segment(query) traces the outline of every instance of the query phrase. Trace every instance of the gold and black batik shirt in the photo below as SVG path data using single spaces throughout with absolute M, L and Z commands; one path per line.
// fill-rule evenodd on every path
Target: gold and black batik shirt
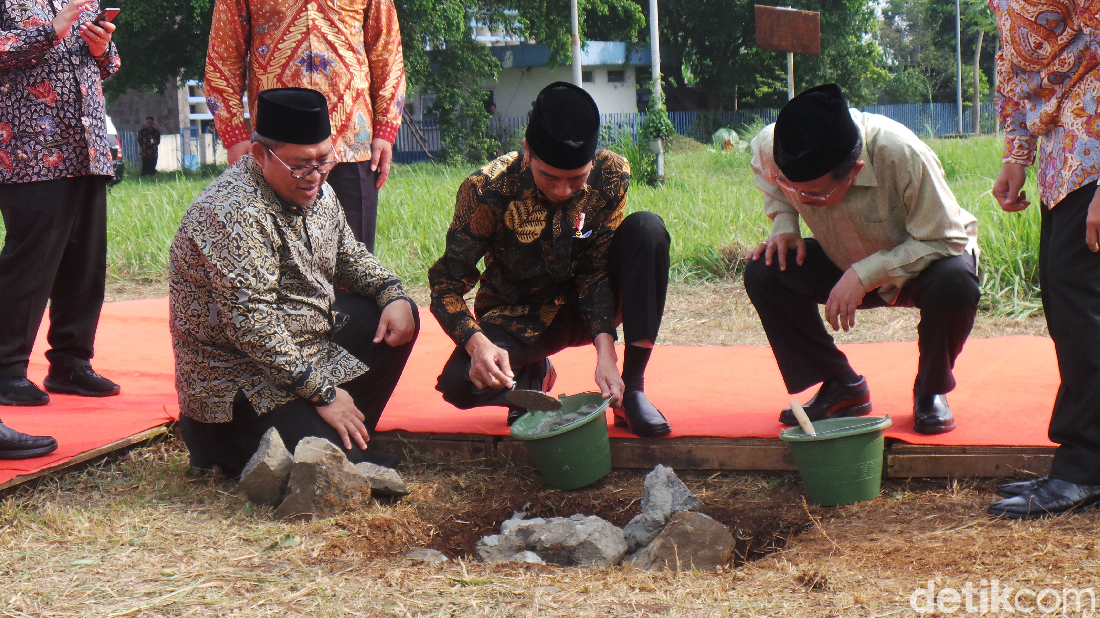
M 607 271 L 610 242 L 624 215 L 630 176 L 627 160 L 605 149 L 597 153 L 586 186 L 564 203 L 554 204 L 537 189 L 530 166 L 520 153 L 512 152 L 494 160 L 466 179 L 458 190 L 454 217 L 447 234 L 445 254 L 430 268 L 431 310 L 447 333 L 460 346 L 480 330 L 478 322 L 498 325 L 529 344 L 544 332 L 564 304 L 575 304 L 594 337 L 600 333 L 615 334 L 613 298 Z M 472 313 L 463 297 L 479 282 Z M 478 270 L 478 262 L 484 257 L 484 273 Z
M 356 242 L 333 191 L 326 183 L 312 205 L 292 210 L 285 207 L 265 181 L 253 158 L 248 154 L 220 176 L 189 206 L 169 252 L 170 322 L 176 365 L 176 383 L 182 414 L 203 422 L 232 421 L 232 400 L 241 389 L 260 415 L 296 397 L 311 398 L 327 383 L 342 384 L 362 374 L 369 369 L 331 339 L 340 322 L 331 309 L 336 285 L 375 300 L 380 307 L 407 297 L 397 277 L 384 268 L 362 243 Z

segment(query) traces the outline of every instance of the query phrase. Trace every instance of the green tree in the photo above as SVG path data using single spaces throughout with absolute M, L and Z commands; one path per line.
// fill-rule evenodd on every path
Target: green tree
M 176 79 L 203 79 L 206 53 L 214 0 L 120 0 L 117 5 L 122 9 L 114 22 L 117 28 L 113 38 L 122 60 L 120 70 L 103 84 L 105 92 L 112 101 L 128 89 L 161 93 L 169 83 L 174 84 Z

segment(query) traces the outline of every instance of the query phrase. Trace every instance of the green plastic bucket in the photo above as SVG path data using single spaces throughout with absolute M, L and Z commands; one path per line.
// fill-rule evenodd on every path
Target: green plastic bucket
M 784 430 L 779 437 L 788 443 L 797 465 L 810 503 L 820 506 L 833 506 L 857 503 L 874 499 L 880 492 L 885 429 L 892 424 L 891 418 L 880 417 L 831 418 L 813 422 L 816 436 L 808 436 L 799 426 Z
M 556 411 L 532 411 L 518 419 L 511 428 L 511 435 L 525 444 L 530 458 L 550 486 L 564 490 L 575 489 L 592 483 L 607 475 L 611 469 L 610 447 L 605 412 L 610 402 L 599 393 L 590 392 L 560 397 L 562 408 Z

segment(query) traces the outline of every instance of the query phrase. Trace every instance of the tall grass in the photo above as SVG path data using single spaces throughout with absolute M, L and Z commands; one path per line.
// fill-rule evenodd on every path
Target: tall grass
M 739 276 L 743 253 L 768 235 L 770 224 L 763 215 L 761 196 L 752 184 L 749 152 L 716 152 L 704 149 L 675 152 L 666 156 L 666 184 L 659 188 L 635 184 L 630 187 L 628 211 L 648 210 L 663 217 L 672 237 L 672 277 L 680 281 Z M 1006 314 L 1027 314 L 1039 310 L 1037 267 L 1039 220 L 1037 203 L 1023 213 L 1009 214 L 1000 211 L 989 192 L 1000 165 L 1000 139 L 988 137 L 964 140 L 932 140 L 930 144 L 943 162 L 948 180 L 961 205 L 979 218 L 979 243 L 983 251 L 981 268 L 984 310 Z M 380 196 L 377 253 L 384 264 L 412 285 L 426 283 L 426 269 L 441 255 L 457 188 L 472 168 L 424 164 L 396 166 Z M 166 275 L 167 250 L 186 205 L 211 181 L 209 176 L 160 175 L 154 180 L 129 178 L 111 189 L 108 197 L 109 273 L 119 279 L 163 279 Z M 1032 179 L 1027 190 L 1035 203 L 1037 194 Z

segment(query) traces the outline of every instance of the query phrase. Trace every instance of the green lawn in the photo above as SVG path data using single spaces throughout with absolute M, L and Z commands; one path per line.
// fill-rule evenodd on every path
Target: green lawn
M 666 167 L 667 183 L 662 187 L 631 186 L 629 210 L 648 210 L 663 216 L 673 238 L 673 277 L 678 280 L 711 278 L 736 273 L 737 259 L 746 249 L 767 236 L 769 224 L 763 215 L 758 191 L 752 186 L 748 153 L 717 153 L 704 150 L 669 154 Z M 1008 215 L 999 210 L 988 192 L 1000 166 L 1000 140 L 994 137 L 961 140 L 932 140 L 960 203 L 979 218 L 985 309 L 1012 314 L 1026 313 L 1036 310 L 1037 286 L 1038 208 L 1032 208 L 1024 214 Z M 427 267 L 441 254 L 457 187 L 473 167 L 452 167 L 417 164 L 396 167 L 381 194 L 377 252 L 382 262 L 411 284 L 425 284 Z M 210 181 L 210 176 L 161 174 L 155 179 L 128 178 L 111 189 L 109 196 L 109 272 L 114 278 L 159 280 L 166 276 L 166 251 L 187 203 Z M 1028 192 L 1037 196 L 1033 185 Z

